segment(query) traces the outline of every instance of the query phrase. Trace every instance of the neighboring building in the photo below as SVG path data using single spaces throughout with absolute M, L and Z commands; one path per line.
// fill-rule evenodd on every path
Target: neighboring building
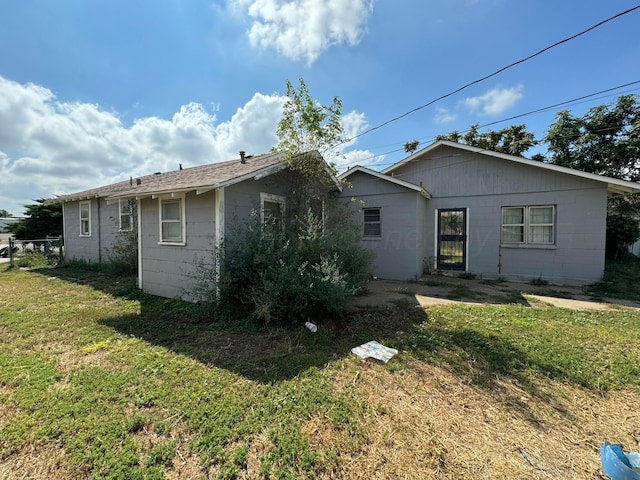
M 0 234 L 6 234 L 10 233 L 8 229 L 11 224 L 16 223 L 19 221 L 23 220 L 27 217 L 0 217 Z
M 198 263 L 214 261 L 216 247 L 222 240 L 230 227 L 249 218 L 253 209 L 264 215 L 278 216 L 285 215 L 290 175 L 282 154 L 274 153 L 251 157 L 241 152 L 241 159 L 150 175 L 111 185 L 59 197 L 50 201 L 63 203 L 65 254 L 66 260 L 79 259 L 94 263 L 107 261 L 108 252 L 122 230 L 138 229 L 138 285 L 145 292 L 165 297 L 191 298 Z
M 487 278 L 501 277 L 523 281 L 539 278 L 555 283 L 584 284 L 600 280 L 604 271 L 607 201 L 608 195 L 640 193 L 640 184 L 611 178 L 447 141 L 438 141 L 379 173 L 359 166 L 346 171 L 339 178 L 348 180 L 352 187 L 342 194 L 361 201 L 354 209 L 354 215 L 362 223 L 364 245 L 376 252 L 375 275 L 382 278 L 406 280 L 419 278 L 427 271 L 469 272 Z

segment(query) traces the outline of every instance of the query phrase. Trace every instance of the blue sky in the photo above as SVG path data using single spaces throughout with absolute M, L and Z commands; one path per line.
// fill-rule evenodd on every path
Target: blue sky
M 278 143 L 275 132 L 281 114 L 286 81 L 303 77 L 315 99 L 328 105 L 335 95 L 343 101 L 343 124 L 350 138 L 637 5 L 634 1 L 607 2 L 588 0 L 509 2 L 505 0 L 227 0 L 210 1 L 32 0 L 0 3 L 0 208 L 18 215 L 33 199 L 73 192 L 145 174 L 235 158 L 241 149 L 252 155 L 267 152 Z M 640 80 L 640 10 L 636 10 L 571 41 L 340 147 L 339 168 L 359 164 L 381 169 L 403 158 L 402 144 L 415 138 L 428 145 L 435 135 L 497 121 L 627 83 Z M 556 115 L 557 109 L 493 125 L 494 130 L 522 122 L 540 138 Z M 595 105 L 613 102 L 620 93 L 638 93 L 639 84 L 565 106 L 579 116 Z

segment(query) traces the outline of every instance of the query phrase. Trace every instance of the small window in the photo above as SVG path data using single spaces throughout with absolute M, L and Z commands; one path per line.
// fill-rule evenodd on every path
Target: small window
M 524 223 L 525 207 L 504 207 L 502 210 L 502 243 L 524 243 L 525 221 Z
M 501 239 L 502 243 L 543 244 L 553 244 L 555 241 L 554 228 L 555 206 L 523 206 L 521 207 L 502 207 Z
M 160 198 L 160 243 L 185 245 L 185 225 L 184 196 L 177 198 Z
M 91 205 L 89 201 L 85 202 L 80 202 L 79 206 L 80 226 L 80 236 L 87 237 L 91 236 L 91 221 L 90 217 L 91 209 Z
M 554 243 L 554 206 L 535 206 L 529 207 L 529 222 L 528 243 L 550 244 Z
M 281 229 L 284 225 L 283 220 L 284 220 L 285 206 L 285 197 L 277 195 L 265 193 L 261 193 L 261 220 L 263 224 L 269 224 L 278 225 Z
M 366 237 L 377 237 L 381 236 L 381 208 L 368 208 L 363 210 L 364 227 L 363 234 Z
M 131 231 L 133 228 L 133 201 L 119 200 L 119 231 Z

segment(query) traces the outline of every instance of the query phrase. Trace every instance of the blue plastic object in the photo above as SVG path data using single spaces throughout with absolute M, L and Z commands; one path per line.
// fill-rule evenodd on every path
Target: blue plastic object
M 612 480 L 640 480 L 640 453 L 634 452 L 625 453 L 621 445 L 615 444 L 610 444 L 607 440 L 600 448 L 601 463 L 603 472 Z

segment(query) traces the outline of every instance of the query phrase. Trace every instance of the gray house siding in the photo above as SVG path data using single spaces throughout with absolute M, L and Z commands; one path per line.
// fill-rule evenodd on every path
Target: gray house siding
M 266 193 L 281 196 L 286 198 L 288 191 L 286 180 L 288 174 L 285 172 L 280 172 L 262 179 L 256 180 L 252 179 L 232 185 L 224 189 L 225 219 L 225 235 L 233 234 L 234 227 L 250 218 L 253 210 L 259 214 L 261 206 L 260 193 Z
M 418 185 L 420 181 L 433 197 L 428 203 L 426 250 L 422 253 L 426 259 L 436 256 L 435 220 L 438 209 L 451 208 L 466 208 L 468 217 L 467 246 L 467 271 L 480 275 L 503 276 L 519 280 L 528 280 L 539 277 L 557 283 L 586 283 L 596 281 L 601 277 L 604 267 L 607 186 L 603 183 L 447 147 L 443 147 L 433 152 L 433 157 L 403 165 L 395 170 L 395 176 Z M 555 205 L 555 245 L 549 246 L 500 244 L 501 208 L 507 206 L 532 206 L 537 205 Z
M 222 193 L 217 189 L 198 195 L 194 191 L 185 194 L 185 220 L 186 232 L 184 245 L 167 245 L 159 244 L 159 199 L 143 198 L 139 204 L 140 217 L 141 275 L 140 287 L 147 293 L 170 298 L 178 297 L 189 300 L 198 300 L 203 292 L 198 291 L 203 271 L 198 266 L 206 264 L 209 274 L 213 275 L 216 256 L 216 194 L 224 199 L 224 212 L 225 236 L 233 233 L 234 226 L 247 220 L 253 210 L 260 211 L 260 192 L 283 196 L 287 194 L 286 187 L 278 181 L 279 173 L 260 180 L 250 179 L 225 188 Z
M 138 208 L 140 215 L 140 235 L 141 287 L 146 293 L 171 298 L 177 297 L 194 298 L 193 290 L 197 282 L 197 265 L 203 262 L 211 263 L 213 259 L 214 247 L 215 217 L 214 206 L 215 190 L 198 195 L 194 192 L 188 192 L 185 196 L 185 245 L 160 245 L 159 220 L 159 200 L 151 198 L 140 199 Z
M 118 204 L 107 205 L 106 199 L 90 199 L 90 236 L 80 236 L 80 218 L 79 207 L 82 202 L 76 201 L 64 203 L 63 208 L 65 255 L 67 260 L 83 260 L 90 263 L 98 263 L 108 260 L 109 250 L 117 239 L 119 231 L 118 216 Z
M 342 196 L 347 199 L 353 197 L 357 201 L 349 203 L 353 221 L 359 225 L 363 226 L 363 208 L 380 208 L 381 237 L 363 237 L 362 245 L 375 253 L 374 268 L 375 274 L 382 278 L 405 280 L 416 279 L 422 274 L 422 249 L 426 240 L 425 232 L 418 229 L 424 224 L 415 222 L 419 214 L 425 211 L 427 201 L 419 193 L 358 171 L 348 178 L 352 188 L 344 188 Z

